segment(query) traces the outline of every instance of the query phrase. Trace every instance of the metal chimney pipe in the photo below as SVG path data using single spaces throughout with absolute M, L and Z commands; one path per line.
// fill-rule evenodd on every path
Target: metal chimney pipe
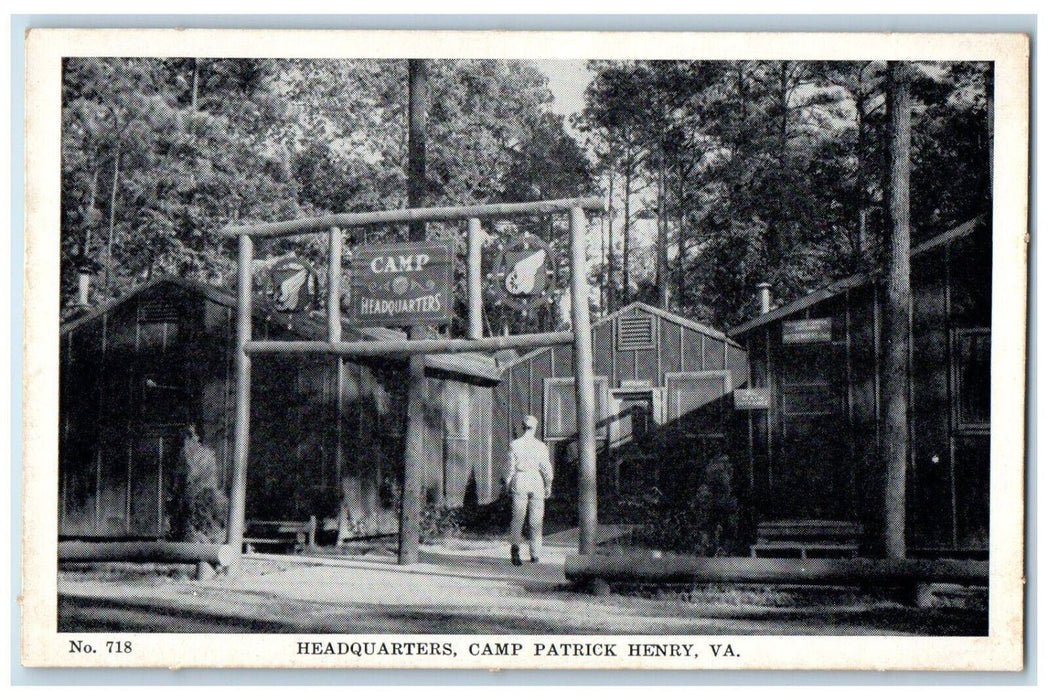
M 771 291 L 771 285 L 767 282 L 761 282 L 757 284 L 759 299 L 760 313 L 765 314 L 772 310 Z
M 85 309 L 90 306 L 89 299 L 90 283 L 92 272 L 89 268 L 82 267 L 78 269 L 78 299 L 77 306 Z

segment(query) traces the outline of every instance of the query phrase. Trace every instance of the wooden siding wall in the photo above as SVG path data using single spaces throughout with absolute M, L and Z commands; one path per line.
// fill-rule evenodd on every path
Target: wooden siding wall
M 61 499 L 60 532 L 64 535 L 126 537 L 162 537 L 166 529 L 165 502 L 181 446 L 181 432 L 189 415 L 199 410 L 192 388 L 199 374 L 210 366 L 207 343 L 194 325 L 173 322 L 139 323 L 139 304 L 121 306 L 64 336 L 60 369 L 60 411 L 61 429 L 59 457 Z M 168 292 L 156 294 L 148 300 L 166 305 L 182 318 L 199 318 L 202 310 L 199 300 Z
M 912 452 L 908 496 L 908 532 L 911 549 L 918 553 L 972 553 L 987 547 L 989 455 L 989 426 L 962 427 L 955 418 L 955 343 L 951 334 L 990 328 L 990 236 L 984 226 L 971 236 L 916 257 L 912 275 L 913 302 L 910 382 Z M 846 463 L 853 487 L 846 490 L 854 517 L 866 526 L 867 550 L 874 554 L 883 524 L 879 417 L 884 401 L 880 362 L 883 328 L 880 288 L 872 283 L 845 291 L 786 319 L 832 317 L 835 342 L 841 360 L 839 417 L 842 433 L 833 437 L 848 450 L 831 458 Z M 783 366 L 782 320 L 752 330 L 744 339 L 749 354 L 751 386 L 770 388 L 770 410 L 752 412 L 747 418 L 750 447 L 749 461 L 757 520 L 787 517 L 783 507 L 793 507 L 799 518 L 807 513 L 785 501 L 781 477 L 796 459 L 784 448 L 783 379 L 792 368 Z
M 189 420 L 196 423 L 201 441 L 216 451 L 222 488 L 227 488 L 232 456 L 233 358 L 233 310 L 179 287 L 157 287 L 63 336 L 61 372 L 60 529 L 62 536 L 103 537 L 162 537 L 165 533 L 165 505 L 182 443 L 181 430 Z M 252 427 L 247 505 L 249 519 L 335 518 L 341 512 L 350 535 L 397 531 L 396 503 L 405 414 L 401 362 L 343 362 L 340 372 L 338 360 L 261 357 L 255 359 L 252 386 Z M 434 495 L 452 506 L 461 505 L 468 492 L 482 504 L 494 493 L 490 454 L 492 389 L 440 371 L 431 372 L 426 444 L 432 455 L 427 484 Z M 136 320 L 139 307 L 159 299 L 177 309 L 179 322 L 144 325 Z M 147 390 L 147 378 L 161 386 L 178 386 L 179 402 L 161 405 Z M 256 321 L 256 338 L 292 338 L 287 329 Z
M 607 377 L 609 390 L 621 389 L 624 382 L 648 382 L 652 389 L 665 389 L 667 373 L 730 370 L 729 390 L 745 385 L 748 379 L 748 363 L 746 349 L 637 308 L 626 310 L 622 316 L 647 316 L 655 320 L 655 346 L 649 349 L 619 350 L 615 343 L 615 320 L 597 322 L 593 327 L 595 376 Z M 494 390 L 494 427 L 492 439 L 493 470 L 500 478 L 504 474 L 509 443 L 516 437 L 523 418 L 530 413 L 540 418 L 540 431 L 545 429 L 544 420 L 543 391 L 545 380 L 552 378 L 573 378 L 571 347 L 561 346 L 532 353 L 504 372 L 502 381 Z M 554 490 L 570 489 L 573 482 L 571 474 L 566 474 Z M 598 431 L 598 439 L 609 437 L 607 429 Z M 570 448 L 565 456 L 571 458 Z

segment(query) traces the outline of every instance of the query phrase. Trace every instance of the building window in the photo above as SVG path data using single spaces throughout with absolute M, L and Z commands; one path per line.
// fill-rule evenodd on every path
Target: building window
M 990 388 L 991 374 L 990 370 L 991 342 L 989 329 L 956 330 L 954 336 L 955 358 L 954 370 L 956 394 L 955 410 L 958 427 L 962 429 L 988 429 L 990 424 Z
M 441 386 L 445 436 L 446 438 L 468 440 L 470 432 L 470 396 L 466 387 L 456 382 L 444 381 Z
M 616 322 L 616 346 L 619 351 L 655 349 L 655 331 L 654 318 L 650 316 L 627 316 L 618 318 Z
M 571 437 L 577 434 L 575 383 L 575 378 L 552 378 L 544 380 L 543 415 L 542 435 L 544 439 L 561 439 Z M 595 401 L 599 435 L 606 424 L 604 420 L 607 415 L 607 377 L 594 377 Z
M 666 373 L 667 391 L 666 407 L 668 420 L 693 425 L 697 434 L 712 436 L 719 436 L 723 434 L 726 414 L 726 396 L 731 392 L 731 382 L 730 371 L 719 370 L 713 371 Z

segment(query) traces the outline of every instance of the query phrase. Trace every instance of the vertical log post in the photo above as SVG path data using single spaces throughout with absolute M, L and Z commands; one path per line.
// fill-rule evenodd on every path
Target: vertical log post
M 332 343 L 341 342 L 341 310 L 340 306 L 341 292 L 342 257 L 342 231 L 336 227 L 332 227 L 329 232 L 329 248 L 327 298 L 328 341 Z
M 333 343 L 341 342 L 342 336 L 341 307 L 342 261 L 343 233 L 338 227 L 332 227 L 329 231 L 329 246 L 327 293 L 327 308 L 328 342 Z M 343 388 L 344 382 L 345 358 L 336 357 L 334 382 L 335 398 L 335 441 L 334 450 L 336 485 L 340 498 L 339 516 L 345 512 L 342 507 L 345 497 L 342 486 L 344 453 L 343 446 L 344 394 Z M 341 544 L 341 537 L 345 534 L 344 525 L 340 517 L 339 530 L 336 536 L 336 544 Z M 310 549 L 315 545 L 311 534 Z
M 230 566 L 230 573 L 234 575 L 239 567 L 245 523 L 246 485 L 249 453 L 251 385 L 251 360 L 244 347 L 252 339 L 252 295 L 253 239 L 248 235 L 240 235 L 238 249 L 236 347 L 235 365 L 236 373 L 235 416 L 233 455 L 233 472 L 230 488 L 229 510 L 227 521 L 227 541 L 233 550 L 235 559 Z
M 480 220 L 476 218 L 470 218 L 468 222 L 467 239 L 468 247 L 467 270 L 468 322 L 468 339 L 479 339 L 483 337 L 482 313 L 482 241 L 483 237 Z
M 419 560 L 419 534 L 422 505 L 423 476 L 426 468 L 425 431 L 425 395 L 427 390 L 424 355 L 414 354 L 409 358 L 407 396 L 408 400 L 403 473 L 403 486 L 399 530 L 398 562 L 403 565 L 416 564 Z M 408 59 L 409 100 L 407 193 L 409 208 L 421 207 L 425 192 L 425 164 L 428 82 L 427 63 L 421 59 Z M 425 241 L 426 225 L 424 221 L 412 221 L 409 226 L 409 240 L 414 241 Z M 410 339 L 419 340 L 425 338 L 425 327 L 412 325 L 409 332 Z
M 419 563 L 419 542 L 423 484 L 426 466 L 425 405 L 426 380 L 425 371 L 425 355 L 413 354 L 408 360 L 407 417 L 402 498 L 399 531 L 398 563 L 404 565 Z M 424 339 L 425 333 L 423 326 L 411 326 L 409 337 L 413 340 Z
M 891 61 L 889 65 L 889 90 L 891 94 L 889 168 L 889 212 L 891 221 L 886 312 L 886 342 L 884 368 L 886 402 L 884 420 L 884 554 L 890 558 L 906 558 L 906 483 L 910 450 L 910 437 L 908 427 L 908 398 L 911 291 L 910 278 L 910 161 L 911 123 L 909 89 L 909 67 L 905 62 Z
M 595 414 L 594 378 L 591 327 L 589 308 L 589 288 L 586 275 L 586 221 L 583 209 L 573 208 L 570 213 L 571 281 L 571 299 L 574 339 L 573 343 L 579 449 L 578 477 L 579 499 L 579 552 L 585 556 L 595 552 L 597 517 Z

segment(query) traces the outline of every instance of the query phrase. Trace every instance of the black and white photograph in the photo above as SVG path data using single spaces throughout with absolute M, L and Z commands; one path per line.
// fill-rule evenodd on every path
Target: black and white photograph
M 1020 35 L 727 35 L 579 35 L 571 52 L 555 37 L 520 33 L 33 30 L 28 37 L 23 582 L 23 663 L 50 666 L 215 666 L 497 668 L 860 668 L 1017 670 L 1021 668 L 1026 311 L 1028 38 Z

